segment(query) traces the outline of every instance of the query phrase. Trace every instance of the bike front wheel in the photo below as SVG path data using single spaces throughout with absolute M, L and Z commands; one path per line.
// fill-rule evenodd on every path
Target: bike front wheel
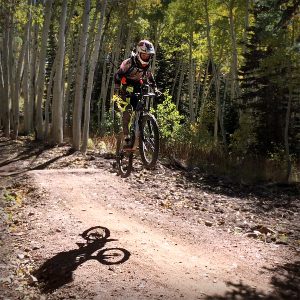
M 153 169 L 155 166 L 158 158 L 159 150 L 159 131 L 157 122 L 154 116 L 150 114 L 145 114 L 142 118 L 140 132 L 139 147 L 140 151 L 141 159 L 144 165 L 148 169 Z
M 102 264 L 107 265 L 116 265 L 121 264 L 128 260 L 130 256 L 130 252 L 125 249 L 121 248 L 105 248 L 107 249 L 100 250 L 97 255 L 97 258 Z
M 133 153 L 128 151 L 123 150 L 124 145 L 124 141 L 123 134 L 119 134 L 117 140 L 116 154 L 116 158 L 117 174 L 119 175 L 123 178 L 125 178 L 129 176 L 132 170 L 133 162 Z

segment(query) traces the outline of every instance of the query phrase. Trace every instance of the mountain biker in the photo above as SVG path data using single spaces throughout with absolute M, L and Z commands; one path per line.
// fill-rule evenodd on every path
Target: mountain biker
M 129 129 L 128 127 L 131 116 L 131 112 L 129 108 L 131 104 L 133 110 L 135 110 L 137 105 L 138 100 L 135 94 L 136 93 L 140 92 L 141 79 L 145 77 L 147 78 L 149 83 L 154 89 L 157 94 L 161 94 L 158 90 L 152 73 L 150 69 L 150 63 L 152 59 L 155 54 L 155 50 L 153 44 L 149 41 L 144 39 L 139 42 L 136 47 L 136 53 L 132 52 L 131 57 L 127 59 L 122 62 L 114 77 L 115 89 L 114 93 L 118 95 L 125 100 L 126 96 L 126 89 L 128 93 L 131 87 L 130 105 L 128 105 L 123 113 L 122 120 L 124 139 L 124 148 L 130 149 L 131 147 L 130 142 Z

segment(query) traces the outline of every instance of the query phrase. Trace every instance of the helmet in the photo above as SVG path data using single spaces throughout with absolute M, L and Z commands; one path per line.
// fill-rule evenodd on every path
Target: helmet
M 136 49 L 137 51 L 137 55 L 136 53 L 137 59 L 142 66 L 144 67 L 148 66 L 152 58 L 155 53 L 155 50 L 153 45 L 150 41 L 146 40 L 141 40 L 137 45 Z M 149 57 L 147 58 L 143 58 L 142 59 L 141 54 L 148 54 Z

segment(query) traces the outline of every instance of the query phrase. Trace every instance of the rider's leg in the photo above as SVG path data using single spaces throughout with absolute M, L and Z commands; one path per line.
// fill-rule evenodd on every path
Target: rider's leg
M 123 127 L 124 141 L 124 147 L 126 148 L 131 147 L 130 142 L 131 142 L 130 140 L 129 125 L 133 111 L 134 110 L 136 109 L 137 104 L 138 100 L 134 93 L 133 93 L 130 98 L 130 105 L 128 105 L 123 113 L 122 118 Z M 134 91 L 136 90 L 136 86 L 134 86 Z
M 123 112 L 122 120 L 123 126 L 123 132 L 124 136 L 128 136 L 129 134 L 129 124 L 131 116 L 131 111 L 127 109 Z

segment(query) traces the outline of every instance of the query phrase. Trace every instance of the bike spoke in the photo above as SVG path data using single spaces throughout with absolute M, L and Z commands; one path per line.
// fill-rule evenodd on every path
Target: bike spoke
M 153 116 L 149 114 L 144 116 L 144 121 L 142 129 L 143 134 L 142 135 L 141 146 L 140 144 L 141 150 L 141 157 L 143 162 L 147 169 L 148 168 L 153 168 L 155 165 L 158 157 L 159 145 L 159 134 L 157 124 Z
M 123 149 L 123 137 L 121 136 L 118 141 L 116 157 L 117 163 L 118 174 L 122 176 L 120 177 L 125 177 L 129 176 L 131 171 L 132 167 L 133 154 L 125 151 Z
M 150 152 L 148 151 L 154 152 L 154 142 L 153 140 L 145 139 L 144 142 L 144 148 L 146 152 Z

